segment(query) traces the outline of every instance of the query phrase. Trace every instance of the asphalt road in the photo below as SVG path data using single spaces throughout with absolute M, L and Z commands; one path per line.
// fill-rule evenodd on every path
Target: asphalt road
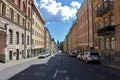
M 101 65 L 97 64 L 86 64 L 74 58 L 68 56 L 68 55 L 60 53 L 59 53 L 55 55 L 55 56 L 43 59 L 37 59 L 21 64 L 8 68 L 3 71 L 0 72 L 0 80 L 120 80 L 120 71 L 118 70 L 113 69 L 105 67 Z

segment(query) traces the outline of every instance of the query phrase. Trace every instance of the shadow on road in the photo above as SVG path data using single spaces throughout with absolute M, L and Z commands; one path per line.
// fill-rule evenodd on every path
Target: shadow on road
M 51 77 L 53 76 L 49 74 L 53 74 L 51 73 L 54 72 L 54 68 L 56 64 L 55 64 L 57 61 L 57 56 L 61 56 L 59 55 L 55 55 L 55 57 L 51 57 L 47 63 L 45 64 L 39 64 L 35 65 L 37 64 L 33 65 L 32 65 L 26 69 L 15 75 L 9 79 L 7 80 L 47 80 Z M 37 59 L 40 60 L 42 59 Z

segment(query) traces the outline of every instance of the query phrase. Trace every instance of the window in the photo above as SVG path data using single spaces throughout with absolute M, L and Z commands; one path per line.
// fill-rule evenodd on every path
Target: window
M 32 19 L 32 24 L 34 24 L 34 19 Z
M 24 44 L 24 34 L 22 34 L 22 44 Z
M 21 6 L 21 0 L 18 0 L 18 5 L 20 9 Z
M 32 29 L 32 34 L 34 34 L 34 29 Z
M 106 17 L 104 20 L 104 27 L 107 27 L 108 25 L 108 19 Z
M 30 30 L 31 29 L 30 22 L 28 22 L 28 29 Z
M 22 19 L 23 27 L 25 23 L 24 18 L 23 17 Z
M 101 24 L 99 19 L 98 24 L 98 29 L 100 29 L 101 28 Z
M 6 4 L 5 3 L 1 3 L 2 8 L 1 6 L 2 9 L 1 12 L 2 10 L 2 15 L 4 15 L 5 17 L 6 11 Z
M 12 45 L 13 41 L 13 32 L 10 28 L 9 33 L 9 37 L 10 39 L 9 41 Z
M 16 32 L 16 44 L 19 44 L 19 34 L 20 33 Z
M 23 2 L 23 12 L 26 12 L 25 2 Z
M 28 9 L 28 15 L 30 18 L 30 6 Z
M 32 39 L 32 45 L 34 45 L 34 39 Z
M 32 14 L 34 14 L 34 11 L 32 9 Z
M 96 16 L 97 12 L 97 8 L 94 8 L 94 13 Z
M 13 20 L 14 20 L 14 13 L 13 9 L 10 8 L 10 19 Z
M 110 15 L 110 24 L 111 26 L 114 25 L 114 16 L 112 15 Z
M 27 36 L 27 43 L 29 46 L 29 36 Z
M 20 21 L 20 16 L 21 15 L 17 14 L 17 22 L 19 25 Z
M 111 48 L 111 49 L 115 49 L 115 38 L 113 37 L 111 37 L 111 43 L 110 41 L 111 46 L 110 44 Z
M 105 49 L 109 49 L 109 38 L 106 38 L 105 41 Z

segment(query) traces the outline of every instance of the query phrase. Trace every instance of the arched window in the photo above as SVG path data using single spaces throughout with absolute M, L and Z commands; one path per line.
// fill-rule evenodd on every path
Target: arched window
M 115 37 L 111 37 L 110 41 L 110 45 L 111 49 L 115 49 L 115 43 L 116 45 L 115 41 Z
M 110 42 L 110 39 L 109 38 L 105 38 L 105 48 L 107 51 L 110 47 L 110 43 L 109 45 Z
M 22 44 L 24 44 L 24 34 L 22 34 Z
M 20 33 L 16 32 L 16 44 L 19 44 L 19 34 Z
M 29 46 L 29 36 L 27 36 L 27 43 Z
M 9 43 L 11 43 L 12 45 L 13 41 L 13 32 L 10 28 L 9 33 Z

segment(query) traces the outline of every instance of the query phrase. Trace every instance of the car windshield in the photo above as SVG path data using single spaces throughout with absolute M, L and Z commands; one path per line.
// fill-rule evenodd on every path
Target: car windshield
M 100 54 L 98 53 L 90 53 L 90 55 L 98 56 Z

